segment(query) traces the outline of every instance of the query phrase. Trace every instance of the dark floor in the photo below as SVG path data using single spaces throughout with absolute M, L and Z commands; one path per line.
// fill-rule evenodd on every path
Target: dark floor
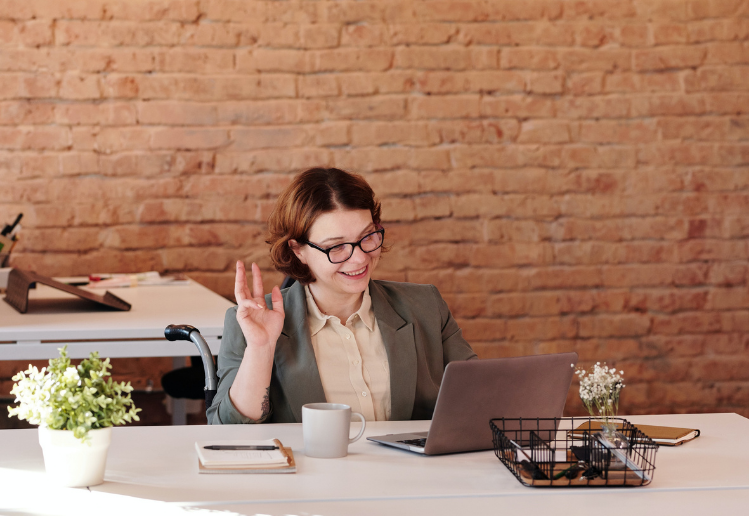
M 132 396 L 136 407 L 142 409 L 138 414 L 140 420 L 131 425 L 146 426 L 171 425 L 171 416 L 167 409 L 166 394 L 162 391 L 133 391 Z M 7 407 L 13 405 L 13 399 L 5 398 L 0 400 L 0 429 L 11 429 L 36 428 L 32 425 L 15 417 L 8 417 L 8 411 Z M 199 413 L 187 413 L 187 424 L 203 425 L 207 424 L 203 402 Z

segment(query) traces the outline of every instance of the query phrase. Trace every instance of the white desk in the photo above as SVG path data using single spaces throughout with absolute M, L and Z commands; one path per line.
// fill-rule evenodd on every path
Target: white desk
M 7 489 L 8 497 L 0 497 L 0 508 L 24 514 L 35 511 L 58 514 L 37 496 L 40 492 L 74 502 L 77 507 L 101 511 L 102 504 L 129 512 L 175 514 L 226 511 L 230 514 L 321 514 L 327 516 L 349 514 L 494 514 L 507 510 L 540 511 L 551 514 L 579 515 L 582 507 L 593 507 L 597 511 L 649 508 L 647 513 L 678 514 L 705 514 L 723 506 L 737 514 L 749 503 L 749 420 L 734 414 L 704 415 L 632 416 L 632 422 L 698 427 L 703 436 L 683 446 L 672 448 L 663 447 L 657 452 L 655 478 L 649 486 L 633 488 L 582 488 L 544 489 L 523 487 L 490 451 L 435 457 L 424 457 L 361 440 L 350 447 L 350 455 L 342 459 L 315 459 L 304 456 L 301 425 L 150 427 L 115 428 L 104 484 L 88 489 L 58 489 L 47 486 L 36 430 L 7 430 L 0 433 L 0 489 Z M 294 450 L 299 472 L 286 475 L 197 475 L 194 440 L 278 437 Z M 366 435 L 428 428 L 428 422 L 370 423 Z
M 218 354 L 225 312 L 234 304 L 192 280 L 188 285 L 160 286 L 145 286 L 110 289 L 112 293 L 131 304 L 131 311 L 117 311 L 96 308 L 94 304 L 82 300 L 70 294 L 42 285 L 30 291 L 30 308 L 26 314 L 21 314 L 4 301 L 0 301 L 0 360 L 19 360 L 48 359 L 58 356 L 58 348 L 67 344 L 70 358 L 84 358 L 97 349 L 102 357 L 147 357 L 164 356 L 181 357 L 198 354 L 196 346 L 190 341 L 169 342 L 164 337 L 164 328 L 170 324 L 189 324 L 198 328 L 214 354 Z M 92 290 L 100 295 L 104 291 Z
M 86 358 L 91 351 L 99 351 L 101 357 L 174 357 L 174 368 L 183 366 L 182 357 L 199 354 L 195 345 L 189 341 L 166 341 L 163 330 L 170 324 L 189 324 L 199 329 L 214 355 L 219 353 L 225 311 L 234 304 L 196 282 L 190 281 L 188 285 L 148 286 L 109 289 L 112 293 L 131 304 L 130 311 L 117 311 L 106 309 L 67 293 L 42 285 L 29 291 L 29 311 L 23 315 L 0 299 L 0 360 L 22 360 L 47 359 L 59 356 L 58 349 L 66 344 L 70 358 Z M 184 400 L 173 400 L 173 424 L 184 424 L 186 420 Z M 98 294 L 103 294 L 104 289 L 91 289 Z

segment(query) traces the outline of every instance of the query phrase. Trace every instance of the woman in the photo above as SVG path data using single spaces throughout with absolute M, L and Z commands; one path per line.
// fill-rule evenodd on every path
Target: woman
M 271 257 L 276 269 L 297 281 L 282 292 L 277 286 L 265 297 L 260 269 L 252 263 L 252 289 L 248 288 L 244 263 L 237 262 L 235 292 L 238 305 L 227 311 L 218 364 L 219 383 L 214 401 L 207 413 L 209 424 L 281 422 L 300 422 L 303 404 L 328 401 L 347 404 L 370 420 L 431 419 L 445 364 L 476 357 L 434 286 L 370 280 L 383 250 L 385 231 L 380 224 L 380 205 L 364 178 L 340 170 L 313 168 L 299 175 L 281 195 L 269 220 Z

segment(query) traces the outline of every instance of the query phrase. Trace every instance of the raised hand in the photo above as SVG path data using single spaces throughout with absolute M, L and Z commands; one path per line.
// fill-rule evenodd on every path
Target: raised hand
M 244 262 L 238 261 L 236 265 L 235 295 L 238 306 L 237 313 L 237 321 L 243 333 L 248 347 L 259 348 L 268 346 L 274 351 L 276 342 L 283 328 L 284 316 L 283 300 L 278 286 L 274 286 L 271 292 L 272 309 L 268 309 L 264 298 L 262 277 L 259 268 L 254 262 L 251 267 L 252 273 L 252 291 L 248 286 Z

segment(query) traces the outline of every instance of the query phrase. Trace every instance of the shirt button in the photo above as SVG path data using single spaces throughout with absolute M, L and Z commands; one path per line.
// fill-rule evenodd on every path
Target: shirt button
M 354 359 L 353 364 L 357 365 L 359 364 L 359 360 L 355 360 Z
M 362 396 L 365 397 L 367 396 L 367 393 L 366 392 L 362 392 Z
M 351 336 L 348 334 L 346 335 L 346 339 L 350 339 Z

